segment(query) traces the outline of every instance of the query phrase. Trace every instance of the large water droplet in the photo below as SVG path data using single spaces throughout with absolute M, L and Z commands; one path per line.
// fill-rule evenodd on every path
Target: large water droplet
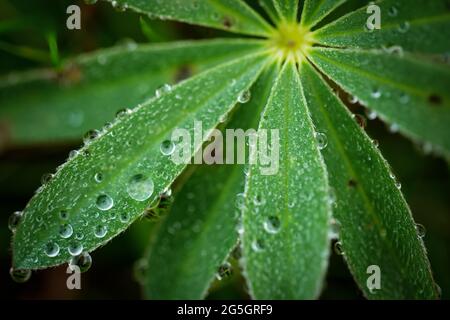
M 269 234 L 274 234 L 278 233 L 281 227 L 281 223 L 278 217 L 274 216 L 270 216 L 264 221 L 263 226 L 266 232 L 271 233 Z
M 13 281 L 17 282 L 18 283 L 23 283 L 29 280 L 31 276 L 31 270 L 16 269 L 12 268 L 10 270 L 10 275 Z
M 15 232 L 23 216 L 23 212 L 19 211 L 15 211 L 9 218 L 8 223 L 8 228 L 11 230 L 9 231 Z
M 92 264 L 92 259 L 89 253 L 87 252 L 83 252 L 77 256 L 73 256 L 69 262 L 69 266 L 73 271 L 73 266 L 75 266 L 79 268 L 80 272 L 85 272 L 89 270 Z
M 160 146 L 160 150 L 163 155 L 168 156 L 172 154 L 175 150 L 175 144 L 170 140 L 166 140 L 162 142 Z
M 94 232 L 95 237 L 99 238 L 103 238 L 106 235 L 107 231 L 107 227 L 102 225 L 99 225 L 95 227 Z
M 109 196 L 105 194 L 101 194 L 103 195 L 98 196 L 96 202 L 96 204 L 97 208 L 103 211 L 105 211 L 110 209 L 113 207 L 114 203 L 113 199 Z
M 426 228 L 421 224 L 416 224 L 415 226 L 417 233 L 420 238 L 424 238 L 426 234 Z
M 250 101 L 251 97 L 251 92 L 249 90 L 245 90 L 241 92 L 238 97 L 238 102 L 241 103 L 246 103 Z
M 83 245 L 81 243 L 77 242 L 73 242 L 69 244 L 68 249 L 69 254 L 73 256 L 77 256 L 80 255 L 83 250 Z
M 129 182 L 127 188 L 128 193 L 131 198 L 137 201 L 144 201 L 150 198 L 153 193 L 154 189 L 154 185 L 153 180 L 149 177 L 147 177 L 142 174 L 137 174 L 132 177 Z
M 71 225 L 69 224 L 64 224 L 60 226 L 59 230 L 59 234 L 62 238 L 66 239 L 72 236 L 73 232 L 73 229 Z
M 326 134 L 318 132 L 315 135 L 317 141 L 318 147 L 321 151 L 322 150 L 326 148 L 328 144 L 328 140 Z
M 48 242 L 50 243 L 47 243 L 44 249 L 45 253 L 48 257 L 55 257 L 59 254 L 60 250 L 60 248 L 58 244 L 53 242 Z

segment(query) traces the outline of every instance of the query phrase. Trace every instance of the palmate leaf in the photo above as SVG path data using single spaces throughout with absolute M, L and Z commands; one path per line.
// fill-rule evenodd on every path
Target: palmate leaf
M 134 106 L 154 96 L 156 89 L 164 84 L 173 84 L 186 77 L 199 72 L 223 62 L 246 54 L 262 47 L 262 42 L 257 40 L 223 39 L 174 42 L 165 44 L 132 46 L 103 50 L 68 61 L 63 68 L 63 72 L 59 74 L 51 70 L 46 70 L 12 74 L 0 80 L 0 124 L 4 129 L 4 138 L 0 140 L 0 145 L 24 146 L 25 145 L 49 143 L 60 143 L 68 141 L 80 141 L 84 133 L 91 129 L 98 128 L 114 118 L 117 111 Z
M 339 19 L 314 32 L 313 36 L 320 44 L 328 46 L 354 48 L 376 48 L 396 46 L 402 47 L 405 51 L 442 54 L 450 51 L 450 10 L 447 0 L 417 0 L 413 3 L 409 0 L 387 0 L 374 2 L 381 8 L 381 29 L 370 31 L 365 27 L 369 16 L 366 6 Z
M 298 8 L 299 4 L 299 0 L 286 0 L 280 1 L 274 0 L 273 3 L 274 7 L 278 14 L 281 20 L 284 20 L 288 22 L 295 22 L 297 19 Z
M 302 13 L 301 21 L 301 25 L 305 27 L 312 28 L 324 18 L 331 12 L 338 7 L 348 0 L 305 0 L 305 1 Z
M 273 31 L 272 27 L 250 7 L 244 1 L 236 0 L 104 0 L 112 3 L 116 8 L 126 8 L 155 17 L 162 19 L 167 19 L 180 21 L 198 25 L 221 29 L 237 33 L 259 36 L 265 36 L 269 34 Z
M 450 120 L 450 68 L 421 60 L 406 54 L 389 54 L 383 51 L 344 50 L 316 48 L 311 51 L 311 59 L 318 67 L 345 90 L 358 98 L 362 104 L 376 111 L 382 119 L 393 125 L 393 129 L 398 130 L 415 140 L 432 143 L 436 150 L 447 155 L 450 155 L 450 136 L 447 131 Z
M 238 197 L 244 190 L 244 164 L 232 165 L 204 165 L 196 170 L 176 196 L 172 207 L 167 217 L 163 222 L 151 243 L 147 260 L 148 264 L 144 288 L 147 298 L 156 299 L 199 299 L 204 298 L 208 288 L 219 268 L 225 261 L 238 240 L 237 226 L 238 216 L 235 204 Z M 266 70 L 252 88 L 252 98 L 250 102 L 240 106 L 225 129 L 243 129 L 256 128 L 259 120 L 259 115 L 270 92 L 271 85 L 277 70 L 273 67 Z
M 301 97 L 299 76 L 294 62 L 286 62 L 277 80 L 263 114 L 259 129 L 279 129 L 279 169 L 275 175 L 266 175 L 261 171 L 262 165 L 251 165 L 246 183 L 245 200 L 243 211 L 243 233 L 241 237 L 243 254 L 242 264 L 252 297 L 259 299 L 310 299 L 318 296 L 320 292 L 329 254 L 328 230 L 330 219 L 330 211 L 326 170 L 318 148 L 312 123 L 304 102 Z
M 423 244 L 417 233 L 410 211 L 390 172 L 388 165 L 370 139 L 352 118 L 350 113 L 311 66 L 304 64 L 301 69 L 302 86 L 316 129 L 327 137 L 328 145 L 322 151 L 327 167 L 330 183 L 336 199 L 333 214 L 337 220 L 333 232 L 338 232 L 339 242 L 346 261 L 360 288 L 368 298 L 385 299 L 421 299 L 438 298 Z M 381 290 L 370 290 L 367 285 L 368 268 L 373 265 L 379 266 L 381 273 Z
M 81 250 L 90 251 L 105 243 L 124 230 L 143 213 L 144 209 L 157 199 L 160 195 L 184 169 L 185 164 L 177 164 L 160 150 L 162 146 L 166 146 L 174 129 L 183 128 L 192 133 L 195 121 L 201 121 L 205 131 L 215 127 L 223 116 L 232 109 L 240 95 L 252 85 L 266 63 L 265 51 L 245 56 L 209 70 L 174 87 L 171 91 L 136 108 L 131 115 L 121 117 L 99 137 L 80 150 L 75 156 L 58 170 L 54 178 L 47 183 L 30 201 L 24 211 L 23 219 L 16 230 L 13 241 L 13 264 L 15 268 L 37 269 L 63 263 Z M 193 141 L 192 150 L 196 150 L 200 147 L 198 141 Z

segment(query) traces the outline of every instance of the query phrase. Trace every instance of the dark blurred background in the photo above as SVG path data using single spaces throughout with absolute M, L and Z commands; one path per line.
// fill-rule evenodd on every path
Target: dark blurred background
M 0 0 L 0 77 L 12 71 L 46 67 L 56 67 L 59 62 L 50 58 L 49 43 L 56 39 L 61 59 L 102 48 L 113 46 L 127 38 L 142 43 L 227 36 L 223 32 L 175 23 L 150 20 L 132 12 L 117 12 L 107 3 L 99 2 L 93 6 L 74 0 Z M 41 176 L 65 161 L 67 153 L 77 145 L 24 149 L 0 152 L 0 298 L 5 299 L 137 299 L 141 297 L 139 284 L 135 279 L 134 265 L 143 255 L 154 223 L 144 219 L 136 223 L 126 232 L 92 254 L 93 262 L 92 268 L 82 276 L 82 290 L 68 290 L 66 286 L 66 266 L 34 272 L 30 280 L 23 284 L 14 283 L 9 275 L 11 261 L 10 242 L 11 235 L 7 226 L 9 217 L 12 212 L 23 209 L 35 191 L 41 184 Z M 366 129 L 371 137 L 379 141 L 380 149 L 389 162 L 402 183 L 402 189 L 417 223 L 424 225 L 427 231 L 424 239 L 430 258 L 436 281 L 442 289 L 442 299 L 450 299 L 450 191 L 449 166 L 447 162 L 431 154 L 427 154 L 422 148 L 397 134 L 390 133 L 384 124 L 377 120 L 368 122 Z M 362 299 L 341 257 L 333 254 L 322 299 Z M 231 275 L 214 284 L 208 297 L 212 299 L 247 298 L 242 278 L 236 266 Z M 82 29 L 71 31 L 66 28 L 66 8 L 72 4 L 80 5 L 82 13 Z M 355 112 L 364 115 L 363 107 L 353 106 Z M 149 29 L 142 30 L 142 18 Z

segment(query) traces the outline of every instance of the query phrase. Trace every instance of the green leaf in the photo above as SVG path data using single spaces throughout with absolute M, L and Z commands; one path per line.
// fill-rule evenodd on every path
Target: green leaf
M 313 37 L 322 45 L 355 48 L 375 48 L 379 49 L 383 46 L 400 46 L 406 51 L 428 53 L 444 53 L 450 51 L 450 14 L 447 0 L 422 0 L 412 5 L 410 0 L 388 0 L 376 2 L 381 10 L 381 28 L 369 32 L 366 26 L 367 21 L 370 16 L 367 12 L 367 6 L 353 12 L 320 29 L 313 33 Z
M 200 299 L 205 297 L 206 293 L 220 266 L 225 262 L 238 240 L 238 235 L 236 230 L 238 218 L 235 206 L 237 195 L 244 191 L 244 165 L 237 164 L 233 165 L 204 165 L 196 170 L 176 197 L 173 205 L 167 217 L 163 222 L 150 245 L 148 258 L 147 277 L 144 287 L 147 298 L 156 299 Z M 269 68 L 259 79 L 252 88 L 252 100 L 246 105 L 241 105 L 225 129 L 240 129 L 244 130 L 257 127 L 260 113 L 269 94 L 272 82 L 275 77 L 276 68 Z
M 431 63 L 406 54 L 391 54 L 381 51 L 364 51 L 315 48 L 311 52 L 311 59 L 320 69 L 341 86 L 344 90 L 357 97 L 362 104 L 376 111 L 380 118 L 393 125 L 392 129 L 397 130 L 414 139 L 431 143 L 437 151 L 448 155 L 450 151 L 450 137 L 448 124 L 450 123 L 450 67 Z
M 118 8 L 128 8 L 134 11 L 162 19 L 168 19 L 204 26 L 215 28 L 237 33 L 259 36 L 266 36 L 272 32 L 272 27 L 250 7 L 244 1 L 238 0 L 165 0 L 104 0 L 112 3 Z
M 326 137 L 329 145 L 321 151 L 328 169 L 329 178 L 335 198 L 334 216 L 337 221 L 334 226 L 334 232 L 338 231 L 340 244 L 346 261 L 360 288 L 369 299 L 414 299 L 437 298 L 436 291 L 423 244 L 417 233 L 416 228 L 409 209 L 386 162 L 376 147 L 360 127 L 347 109 L 313 68 L 307 64 L 303 64 L 300 72 L 303 89 L 316 129 Z M 369 290 L 367 283 L 370 274 L 367 270 L 372 264 L 380 267 L 381 290 Z
M 281 20 L 285 20 L 288 22 L 296 22 L 297 20 L 298 8 L 299 4 L 299 0 L 282 0 L 284 1 L 273 0 L 273 4 Z
M 348 0 L 305 0 L 305 1 L 302 13 L 301 21 L 301 25 L 305 27 L 312 28 L 334 10 Z
M 262 169 L 268 169 L 267 164 L 262 164 L 260 160 L 257 165 L 252 165 L 246 182 L 245 201 L 243 209 L 243 232 L 241 237 L 243 254 L 242 264 L 252 297 L 259 299 L 309 299 L 319 296 L 327 264 L 329 252 L 328 230 L 330 215 L 326 170 L 318 148 L 312 123 L 302 98 L 298 73 L 294 63 L 288 61 L 283 68 L 269 98 L 258 130 L 260 135 L 262 129 L 268 130 L 267 135 L 271 140 L 269 147 L 273 154 L 279 145 L 279 166 L 272 172 Z M 279 144 L 276 138 L 276 132 L 271 129 L 279 130 Z
M 119 117 L 114 124 L 101 132 L 99 137 L 88 143 L 57 171 L 56 175 L 38 191 L 25 208 L 23 218 L 17 229 L 13 241 L 13 265 L 17 268 L 34 269 L 57 265 L 69 260 L 69 250 L 77 252 L 80 246 L 86 251 L 91 251 L 105 243 L 124 230 L 145 211 L 185 168 L 186 164 L 176 162 L 161 151 L 162 147 L 179 142 L 170 140 L 175 129 L 185 129 L 192 135 L 195 125 L 201 121 L 204 133 L 215 127 L 223 116 L 232 110 L 239 96 L 251 86 L 261 71 L 267 59 L 264 51 L 254 54 L 248 55 L 218 66 L 181 83 L 165 93 L 134 109 L 132 114 Z M 56 244 L 60 248 L 59 254 L 52 257 L 48 256 L 46 249 L 54 249 Z M 61 238 L 60 231 L 64 235 L 68 228 L 74 230 L 73 235 L 68 238 Z M 191 150 L 195 151 L 200 147 L 201 141 L 194 139 Z
M 86 131 L 101 127 L 107 121 L 113 120 L 117 111 L 128 107 L 132 107 L 154 96 L 157 88 L 166 83 L 173 84 L 184 78 L 228 60 L 260 49 L 263 45 L 260 40 L 218 39 L 212 40 L 177 42 L 162 44 L 123 47 L 105 50 L 82 56 L 66 63 L 60 75 L 50 70 L 43 70 L 12 74 L 0 80 L 0 125 L 5 128 L 7 141 L 0 141 L 0 145 L 20 146 L 41 143 L 59 143 L 67 141 L 79 141 Z
M 274 22 L 276 25 L 279 21 L 279 18 L 273 2 L 273 0 L 258 0 L 259 5 L 262 7 L 267 14 L 273 23 Z

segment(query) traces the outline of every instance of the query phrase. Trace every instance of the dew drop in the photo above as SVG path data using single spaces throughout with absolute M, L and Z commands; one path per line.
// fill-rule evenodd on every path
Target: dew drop
M 10 215 L 8 222 L 8 228 L 11 230 L 9 231 L 15 232 L 23 216 L 23 212 L 19 211 L 17 211 Z
M 408 31 L 410 28 L 410 23 L 406 21 L 402 23 L 401 23 L 398 28 L 398 30 L 400 33 L 404 33 L 408 32 Z
M 96 130 L 89 130 L 84 136 L 83 140 L 85 144 L 88 144 L 94 140 L 100 135 L 100 131 Z
M 257 194 L 254 198 L 253 202 L 255 206 L 260 206 L 265 204 L 265 199 L 259 194 Z
M 73 233 L 73 229 L 71 225 L 69 224 L 64 224 L 59 227 L 59 234 L 62 238 L 66 239 L 71 237 Z
M 251 92 L 249 90 L 245 90 L 241 92 L 238 97 L 238 102 L 241 103 L 246 103 L 250 101 L 251 97 Z
M 254 252 L 260 252 L 264 250 L 264 243 L 261 239 L 257 239 L 252 242 L 251 247 Z
M 101 194 L 103 195 L 98 196 L 96 202 L 96 204 L 97 208 L 103 211 L 105 211 L 110 209 L 113 207 L 114 203 L 113 199 L 109 196 L 105 194 Z
M 59 216 L 61 220 L 67 220 L 69 216 L 68 211 L 66 210 L 62 210 L 59 212 Z
M 351 96 L 351 94 L 348 98 L 349 103 L 351 104 L 355 104 L 359 102 L 359 101 L 358 97 L 354 96 Z
M 28 281 L 30 279 L 31 275 L 31 270 L 17 269 L 11 268 L 9 273 L 13 281 L 17 282 L 18 283 L 24 283 Z
M 344 252 L 342 247 L 342 243 L 340 241 L 336 241 L 338 242 L 335 242 L 334 246 L 334 250 L 337 255 L 344 255 Z
M 160 98 L 163 94 L 170 92 L 172 89 L 171 85 L 167 84 L 164 84 L 155 91 L 156 98 Z
M 366 115 L 369 120 L 375 120 L 378 116 L 378 115 L 375 111 L 367 109 L 366 110 Z
M 175 150 L 175 144 L 170 140 L 165 140 L 161 143 L 160 148 L 160 150 L 163 155 L 168 156 L 172 154 Z
M 95 237 L 100 238 L 106 237 L 105 236 L 107 232 L 107 227 L 102 225 L 99 225 L 95 227 L 94 232 Z
M 421 224 L 416 224 L 415 226 L 417 233 L 420 238 L 424 238 L 426 234 L 426 228 Z
M 409 103 L 410 99 L 410 96 L 408 94 L 404 93 L 400 95 L 400 99 L 399 100 L 401 104 L 405 104 Z
M 323 133 L 318 132 L 315 134 L 315 138 L 316 138 L 319 150 L 322 150 L 326 148 L 328 144 L 328 140 L 326 135 Z
M 339 238 L 340 228 L 340 224 L 335 218 L 331 219 L 330 227 L 328 235 L 330 240 L 335 240 Z
M 54 175 L 50 173 L 48 173 L 44 174 L 41 178 L 41 183 L 44 185 L 48 183 L 52 179 Z
M 59 254 L 60 250 L 60 248 L 58 244 L 52 242 L 48 242 L 50 243 L 47 243 L 44 249 L 45 253 L 48 257 L 55 257 Z
M 83 252 L 80 254 L 72 257 L 69 262 L 69 266 L 73 271 L 75 266 L 78 267 L 80 272 L 83 273 L 89 270 L 92 265 L 92 259 L 91 255 L 87 252 Z
M 389 126 L 389 131 L 392 133 L 397 133 L 399 130 L 399 128 L 398 124 L 394 123 Z
M 264 221 L 263 226 L 266 232 L 271 233 L 269 234 L 274 234 L 278 233 L 281 227 L 281 224 L 279 218 L 275 216 L 270 216 Z
M 129 220 L 130 219 L 128 213 L 121 213 L 119 218 L 122 223 L 127 223 Z
M 77 256 L 80 255 L 83 250 L 83 245 L 81 243 L 77 242 L 71 242 L 73 243 L 69 244 L 68 249 L 69 254 L 73 256 Z
M 116 118 L 121 119 L 127 116 L 128 115 L 132 114 L 132 110 L 127 108 L 123 109 L 122 109 L 118 111 L 117 110 L 116 117 Z
M 245 208 L 245 197 L 244 193 L 240 193 L 236 195 L 236 197 L 235 204 L 237 209 L 242 210 Z
M 131 198 L 137 201 L 144 201 L 150 198 L 153 193 L 154 189 L 154 185 L 153 180 L 149 177 L 147 177 L 142 174 L 138 174 L 131 177 L 131 178 L 127 186 L 127 192 Z
M 84 234 L 80 232 L 79 232 L 75 234 L 75 239 L 80 240 L 82 240 L 84 238 Z
M 99 172 L 100 173 L 96 173 L 94 176 L 94 178 L 95 182 L 99 183 L 102 182 L 103 178 L 103 174 Z
M 232 273 L 232 267 L 230 263 L 228 262 L 223 263 L 218 269 L 217 274 L 216 272 L 216 277 L 219 281 L 225 278 L 230 276 Z
M 388 15 L 392 17 L 396 17 L 398 14 L 398 9 L 396 7 L 392 6 L 393 7 L 390 7 L 388 11 Z
M 379 99 L 381 97 L 382 93 L 378 88 L 374 88 L 371 93 L 372 98 L 377 99 Z

